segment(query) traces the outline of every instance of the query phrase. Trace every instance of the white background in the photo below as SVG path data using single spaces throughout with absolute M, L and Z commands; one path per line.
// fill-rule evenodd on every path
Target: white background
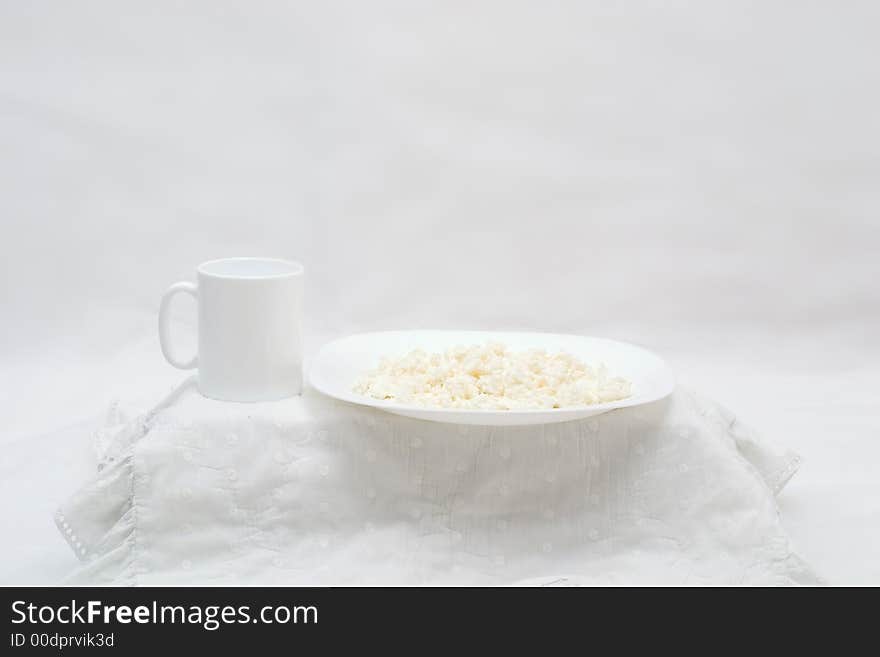
M 4 449 L 1 492 L 6 541 L 0 581 L 52 582 L 73 566 L 48 514 L 87 475 L 90 432 L 110 398 L 152 402 L 183 377 L 160 359 L 154 317 L 162 290 L 206 259 L 231 255 L 273 255 L 300 259 L 308 269 L 308 351 L 330 337 L 377 328 L 525 328 L 600 335 L 639 342 L 667 356 L 685 384 L 718 399 L 777 443 L 801 452 L 806 462 L 780 501 L 783 517 L 802 555 L 833 583 L 880 583 L 880 458 L 877 380 L 880 325 L 880 48 L 876 35 L 880 6 L 873 1 L 469 2 L 20 2 L 0 1 L 0 312 L 0 405 Z M 192 344 L 192 310 L 183 299 L 176 307 L 182 348 Z

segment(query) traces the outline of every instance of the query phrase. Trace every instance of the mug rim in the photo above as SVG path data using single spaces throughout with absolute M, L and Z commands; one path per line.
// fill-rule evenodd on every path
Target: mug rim
M 304 266 L 298 262 L 281 258 L 253 256 L 243 256 L 241 257 L 218 258 L 203 262 L 196 267 L 197 275 L 213 278 L 235 280 L 260 280 L 284 278 L 301 275 L 304 271 Z M 284 266 L 285 271 L 257 274 L 239 274 L 210 271 L 210 267 L 226 263 L 242 263 L 251 262 Z

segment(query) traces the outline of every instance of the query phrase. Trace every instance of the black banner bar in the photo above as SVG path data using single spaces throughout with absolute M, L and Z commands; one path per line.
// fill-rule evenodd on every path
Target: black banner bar
M 806 605 L 793 605 L 797 596 L 805 603 L 813 593 L 738 589 L 709 592 L 661 589 L 495 588 L 210 588 L 157 588 L 6 588 L 2 590 L 4 612 L 3 656 L 50 650 L 56 654 L 87 651 L 128 655 L 180 649 L 241 650 L 266 654 L 271 646 L 297 651 L 305 647 L 333 651 L 359 646 L 358 651 L 372 652 L 393 645 L 406 647 L 409 636 L 411 652 L 444 646 L 466 651 L 476 636 L 500 646 L 529 644 L 563 651 L 568 640 L 586 650 L 611 641 L 618 650 L 651 638 L 660 646 L 685 645 L 697 640 L 691 628 L 698 628 L 700 633 L 717 632 L 729 642 L 755 633 L 777 635 L 785 614 L 797 610 L 799 615 L 792 620 L 802 627 L 810 615 L 801 615 Z

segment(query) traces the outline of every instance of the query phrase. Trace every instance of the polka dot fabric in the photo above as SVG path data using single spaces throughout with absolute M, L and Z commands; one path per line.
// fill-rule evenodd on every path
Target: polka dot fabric
M 71 577 L 71 583 L 159 584 L 469 584 L 473 585 L 710 584 L 814 584 L 820 581 L 793 551 L 779 521 L 775 496 L 798 466 L 796 457 L 767 449 L 729 412 L 682 389 L 666 400 L 569 423 L 527 427 L 459 427 L 404 418 L 329 400 L 309 391 L 302 397 L 265 404 L 226 404 L 204 399 L 189 385 L 150 413 L 129 419 L 116 407 L 98 440 L 102 468 L 56 515 L 57 526 L 84 563 Z

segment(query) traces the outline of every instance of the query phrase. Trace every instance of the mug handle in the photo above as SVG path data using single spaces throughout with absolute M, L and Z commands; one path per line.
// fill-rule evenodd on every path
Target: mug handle
M 186 361 L 178 360 L 172 353 L 169 347 L 170 338 L 170 334 L 168 322 L 168 310 L 172 297 L 179 292 L 184 292 L 190 294 L 193 298 L 198 299 L 198 291 L 196 285 L 188 282 L 179 282 L 170 286 L 162 297 L 160 305 L 158 320 L 159 336 L 160 346 L 163 354 L 167 361 L 173 366 L 180 369 L 192 369 L 196 367 L 198 363 L 198 355 L 193 356 L 190 360 Z

